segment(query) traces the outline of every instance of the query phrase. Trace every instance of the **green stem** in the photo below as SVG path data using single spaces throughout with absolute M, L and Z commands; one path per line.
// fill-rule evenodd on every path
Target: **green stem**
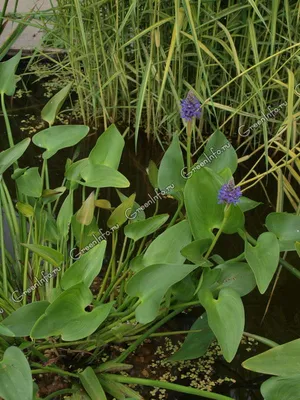
M 192 130 L 192 121 L 188 121 L 187 124 L 187 172 L 189 172 L 191 168 L 191 148 Z
M 8 295 L 7 278 L 7 271 L 5 255 L 4 235 L 4 230 L 2 213 L 1 198 L 0 196 L 0 241 L 1 255 L 2 271 L 2 275 L 3 287 L 4 295 L 6 296 Z
M 208 259 L 218 240 L 225 226 L 228 219 L 231 205 L 226 204 L 224 211 L 224 217 L 221 226 L 218 231 L 212 243 L 204 257 L 206 259 Z
M 279 346 L 279 344 L 269 339 L 259 336 L 255 334 L 247 333 L 249 332 L 244 332 L 243 335 L 247 337 L 252 338 L 263 344 L 264 344 L 272 348 Z
M 117 364 L 118 363 L 124 362 L 127 357 L 148 337 L 164 324 L 178 314 L 184 310 L 185 309 L 181 307 L 179 310 L 176 310 L 169 314 L 159 321 L 148 330 L 136 340 L 133 344 L 128 347 L 129 348 L 119 356 L 116 360 Z
M 65 376 L 69 376 L 74 378 L 78 378 L 78 375 L 73 373 L 67 372 L 69 371 L 62 370 L 58 368 L 50 367 L 44 367 L 37 363 L 32 363 L 31 365 L 39 368 L 39 369 L 31 371 L 32 374 L 45 373 L 52 372 L 50 373 L 55 373 L 59 375 Z
M 174 223 L 175 223 L 180 212 L 184 204 L 182 198 L 178 203 L 177 209 L 171 221 L 168 226 L 169 229 Z
M 5 122 L 7 133 L 9 144 L 10 148 L 14 146 L 14 143 L 11 128 L 7 112 L 5 102 L 4 96 L 4 92 L 1 92 L 1 105 Z
M 166 337 L 180 335 L 192 333 L 198 333 L 203 332 L 203 329 L 198 329 L 200 330 L 187 330 L 189 331 L 184 330 L 180 331 L 162 332 L 154 333 L 148 336 L 151 337 Z M 138 339 L 140 335 L 137 335 L 133 336 L 123 337 L 123 339 L 119 342 L 125 342 Z
M 130 377 L 112 374 L 101 374 L 103 377 L 115 382 L 141 385 L 162 388 L 178 392 L 192 395 L 210 399 L 221 400 L 232 400 L 232 398 L 219 394 L 205 391 L 197 389 L 176 384 L 163 381 L 158 381 L 154 380 Z

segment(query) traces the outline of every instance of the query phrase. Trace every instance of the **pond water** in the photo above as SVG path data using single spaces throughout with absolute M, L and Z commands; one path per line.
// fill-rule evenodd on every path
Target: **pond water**
M 262 323 L 262 319 L 271 293 L 271 287 L 262 297 L 257 289 L 243 298 L 246 314 L 246 331 L 266 337 L 280 344 L 298 338 L 300 330 L 300 303 L 299 299 L 300 281 L 283 268 L 275 290 L 267 313 Z M 127 140 L 126 146 L 120 166 L 120 171 L 131 181 L 131 187 L 123 192 L 128 195 L 136 191 L 138 204 L 143 204 L 149 199 L 147 195 L 153 195 L 153 190 L 149 182 L 146 172 L 146 168 L 151 159 L 158 164 L 163 154 L 157 143 L 149 144 L 141 134 L 136 155 L 133 140 Z M 243 346 L 232 363 L 228 364 L 220 358 L 215 365 L 215 376 L 227 376 L 235 379 L 237 383 L 218 386 L 216 391 L 238 400 L 262 399 L 259 390 L 259 386 L 266 377 L 251 373 L 241 368 L 241 362 L 250 356 Z M 19 99 L 8 100 L 10 118 L 15 142 L 29 135 L 27 131 L 23 132 L 20 128 L 25 125 L 21 121 L 26 121 L 26 126 L 39 124 L 40 111 L 43 105 L 48 99 L 43 96 L 43 89 L 40 84 L 31 84 L 32 96 Z M 251 235 L 256 237 L 265 230 L 263 226 L 266 215 L 275 210 L 276 192 L 277 188 L 275 179 L 271 177 L 263 183 L 270 199 L 268 202 L 262 186 L 258 184 L 248 192 L 247 196 L 256 201 L 263 202 L 259 207 L 246 213 L 246 228 Z M 74 149 L 67 149 L 59 152 L 49 161 L 50 181 L 52 189 L 61 185 L 65 166 L 66 157 L 72 157 Z M 222 235 L 217 246 L 218 252 L 224 259 L 232 258 L 243 251 L 243 243 L 237 235 Z M 181 314 L 167 326 L 168 330 L 188 330 L 198 315 L 199 310 L 194 310 L 188 314 Z M 41 166 L 41 150 L 32 144 L 23 157 L 21 166 Z M 97 134 L 91 134 L 80 146 L 80 152 L 79 159 L 86 156 L 97 140 Z M 113 205 L 118 205 L 118 198 L 114 189 L 101 190 L 101 197 L 110 200 Z M 3 118 L 0 116 L 0 128 L 2 133 L 0 137 L 0 150 L 7 148 L 6 138 Z M 177 207 L 171 199 L 167 199 L 162 202 L 160 212 L 169 212 Z M 254 160 L 250 163 L 246 163 L 240 166 L 235 178 L 236 182 L 247 173 Z M 299 260 L 296 254 L 289 253 L 286 259 L 293 265 L 297 267 Z M 192 399 L 193 396 L 174 394 L 169 395 L 168 399 Z M 266 347 L 259 345 L 253 352 L 265 351 Z M 285 211 L 293 211 L 286 202 Z M 148 217 L 155 210 L 150 205 Z M 36 120 L 29 119 L 31 115 L 36 115 Z M 107 220 L 108 214 L 103 216 L 103 220 Z M 80 206 L 79 198 L 75 206 Z M 263 162 L 260 169 L 264 169 Z

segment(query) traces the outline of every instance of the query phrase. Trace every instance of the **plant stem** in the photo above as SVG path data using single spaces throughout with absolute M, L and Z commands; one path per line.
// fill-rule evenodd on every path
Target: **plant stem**
M 220 236 L 228 219 L 230 208 L 231 205 L 226 204 L 224 211 L 224 217 L 221 226 L 218 231 L 212 243 L 204 257 L 206 259 L 208 259 Z
M 184 310 L 183 306 L 178 310 L 176 310 L 166 316 L 155 324 L 148 330 L 136 340 L 133 344 L 129 346 L 127 350 L 120 355 L 116 360 L 117 364 L 119 361 L 120 363 L 125 361 L 126 359 L 138 346 L 140 344 L 150 335 L 153 333 L 160 327 L 169 320 Z
M 259 336 L 255 334 L 252 334 L 247 332 L 243 332 L 243 335 L 256 340 L 261 343 L 266 345 L 272 348 L 279 346 L 279 344 L 269 339 Z
M 7 112 L 5 102 L 4 96 L 4 92 L 1 92 L 1 106 L 5 122 L 7 133 L 9 144 L 10 147 L 14 147 L 14 143 L 11 128 Z
M 190 172 L 191 164 L 191 147 L 192 129 L 192 121 L 188 121 L 187 124 L 187 172 Z
M 230 397 L 215 393 L 205 391 L 197 389 L 176 384 L 163 381 L 158 381 L 154 380 L 130 377 L 112 374 L 103 374 L 103 376 L 111 381 L 122 383 L 135 384 L 146 386 L 150 386 L 154 387 L 163 388 L 170 390 L 179 392 L 210 399 L 221 400 L 232 400 L 232 398 Z

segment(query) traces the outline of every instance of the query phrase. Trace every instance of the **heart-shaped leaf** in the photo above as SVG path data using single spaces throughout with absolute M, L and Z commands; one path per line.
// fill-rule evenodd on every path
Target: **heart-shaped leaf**
M 157 230 L 168 220 L 169 216 L 168 214 L 161 214 L 163 215 L 159 215 L 152 217 L 151 217 L 145 220 L 132 223 L 127 225 L 124 230 L 125 235 L 131 239 L 135 241 L 139 241 L 138 240 L 151 234 Z
M 10 148 L 1 152 L 0 153 L 0 175 L 1 175 L 14 163 L 21 157 L 29 145 L 30 144 L 30 140 L 31 139 L 27 138 Z
M 70 83 L 62 89 L 51 98 L 44 107 L 41 112 L 41 116 L 44 121 L 48 122 L 50 126 L 54 123 L 55 119 L 68 95 L 72 86 L 72 83 Z
M 231 362 L 236 354 L 243 334 L 245 322 L 244 308 L 240 297 L 237 292 L 230 288 L 223 288 L 219 293 L 218 299 L 214 299 L 211 291 L 206 289 L 199 291 L 199 299 L 207 313 L 209 325 L 216 337 L 221 348 L 223 355 L 227 362 Z
M 267 289 L 276 271 L 278 265 L 280 252 L 279 245 L 276 235 L 270 232 L 265 232 L 260 235 L 257 241 L 257 245 L 254 247 L 246 241 L 245 244 L 245 257 L 247 261 L 255 276 L 255 277 L 259 291 L 263 294 Z
M 40 301 L 32 303 L 23 306 L 15 311 L 2 321 L 2 324 L 12 331 L 16 337 L 22 337 L 29 336 L 32 328 L 38 319 L 45 311 L 49 304 L 49 302 L 45 301 Z
M 190 329 L 191 331 L 196 330 L 200 330 L 200 332 L 192 332 L 188 334 L 181 348 L 174 354 L 169 358 L 172 361 L 181 361 L 190 360 L 202 357 L 207 351 L 210 345 L 215 337 L 210 327 L 209 328 L 206 312 L 195 321 L 195 322 Z
M 60 283 L 62 288 L 65 290 L 73 286 L 82 282 L 89 288 L 95 278 L 100 272 L 101 270 L 107 242 L 103 240 L 101 243 L 97 244 L 91 249 L 86 253 L 81 256 L 79 260 L 75 262 L 72 266 L 67 269 L 64 273 Z
M 30 367 L 26 358 L 22 351 L 18 348 L 13 346 L 7 349 L 4 354 L 3 359 L 0 364 L 0 396 L 5 400 L 33 400 L 33 384 Z
M 47 149 L 43 154 L 43 159 L 49 159 L 61 149 L 73 146 L 80 142 L 89 132 L 89 127 L 84 125 L 58 125 L 43 130 L 34 135 L 32 139 L 33 142 L 36 146 Z
M 92 164 L 105 165 L 116 170 L 118 169 L 122 154 L 125 143 L 124 139 L 117 128 L 114 124 L 110 125 L 103 134 L 99 137 L 95 146 L 90 153 L 89 159 Z
M 252 371 L 267 374 L 288 377 L 292 375 L 300 375 L 300 338 L 295 340 L 275 347 L 265 352 L 251 358 L 243 362 L 243 367 Z
M 86 312 L 85 309 L 91 302 L 93 298 L 91 291 L 86 287 L 84 283 L 80 283 L 68 289 L 58 296 L 46 310 L 44 314 L 40 317 L 34 326 L 31 333 L 31 338 L 38 339 L 61 335 L 62 339 L 66 341 L 73 341 L 85 338 L 94 332 L 108 316 L 113 306 L 113 302 L 101 305 L 95 308 L 90 312 Z
M 133 297 L 139 297 L 141 303 L 136 310 L 136 318 L 139 323 L 149 323 L 155 319 L 159 311 L 159 307 L 165 294 L 171 286 L 185 278 L 190 273 L 198 267 L 194 265 L 182 264 L 157 264 L 146 267 L 132 277 L 128 283 L 126 290 L 127 294 Z

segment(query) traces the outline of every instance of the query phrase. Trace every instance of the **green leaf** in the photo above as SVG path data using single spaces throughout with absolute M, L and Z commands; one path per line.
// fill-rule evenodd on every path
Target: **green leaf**
M 62 278 L 60 283 L 62 288 L 65 290 L 73 286 L 82 282 L 89 288 L 95 278 L 100 272 L 101 270 L 107 242 L 105 240 L 94 246 L 91 250 L 84 254 L 70 267 L 65 271 Z
M 249 243 L 245 241 L 245 257 L 247 261 L 255 276 L 255 277 L 259 291 L 263 294 L 267 289 L 276 271 L 278 265 L 280 252 L 278 241 L 274 233 L 269 232 L 265 232 L 260 235 L 257 241 L 257 245 L 254 247 Z
M 147 170 L 147 175 L 148 173 L 149 180 L 153 188 L 158 188 L 158 169 L 154 161 L 150 160 Z
M 69 227 L 72 219 L 73 213 L 73 194 L 71 191 L 65 199 L 61 207 L 57 217 L 57 227 L 59 232 L 62 237 L 67 237 L 69 231 Z
M 32 328 L 38 319 L 43 314 L 50 303 L 47 301 L 40 301 L 32 303 L 23 306 L 15 311 L 2 321 L 2 324 L 15 334 L 13 336 L 20 337 L 24 337 L 29 336 Z
M 28 218 L 32 217 L 34 214 L 34 209 L 30 204 L 18 202 L 17 201 L 16 206 L 17 210 L 23 215 Z
M 146 267 L 132 277 L 129 281 L 126 290 L 127 294 L 133 297 L 138 297 L 141 304 L 136 309 L 136 318 L 138 322 L 146 324 L 154 320 L 158 314 L 160 305 L 163 297 L 171 286 L 185 278 L 190 273 L 197 268 L 197 266 L 185 264 L 157 264 Z
M 161 162 L 158 172 L 158 186 L 162 191 L 169 187 L 169 185 L 173 185 L 174 187 L 170 192 L 170 194 L 174 194 L 183 190 L 186 182 L 185 178 L 182 175 L 182 171 L 184 168 L 184 162 L 182 152 L 180 146 L 178 135 L 174 135 L 172 142 L 168 149 L 165 153 Z
M 239 201 L 238 206 L 241 210 L 242 212 L 246 212 L 250 210 L 255 208 L 261 204 L 262 204 L 261 202 L 257 202 L 246 197 L 242 196 Z
M 95 373 L 91 367 L 87 367 L 83 372 L 79 373 L 79 377 L 82 384 L 84 388 L 92 400 L 105 400 L 107 399 L 104 391 Z
M 110 229 L 114 226 L 120 227 L 121 226 L 127 221 L 128 217 L 130 214 L 134 203 L 135 197 L 135 193 L 128 198 L 123 201 L 112 213 L 109 218 L 107 222 L 107 225 Z
M 43 204 L 48 204 L 55 201 L 60 197 L 61 197 L 64 192 L 66 191 L 66 187 L 64 186 L 60 187 L 58 187 L 54 189 L 47 189 L 43 190 L 42 197 Z
M 201 332 L 189 333 L 186 338 L 181 348 L 168 359 L 171 361 L 181 361 L 190 360 L 202 357 L 207 351 L 210 345 L 215 337 L 208 324 L 208 321 L 206 313 L 203 313 L 195 322 L 190 329 L 191 331 L 196 330 L 201 330 Z
M 216 172 L 220 172 L 226 168 L 230 168 L 232 175 L 236 171 L 238 158 L 234 149 L 226 137 L 221 131 L 217 130 L 212 134 L 207 143 L 205 147 L 204 152 L 198 159 L 197 164 L 203 167 L 208 167 Z
M 99 380 L 101 383 L 106 392 L 108 393 L 114 398 L 118 400 L 144 400 L 144 397 L 143 397 L 138 393 L 132 389 L 118 382 L 108 379 L 108 374 L 104 377 L 103 375 L 99 375 Z
M 22 245 L 32 251 L 39 256 L 44 260 L 48 262 L 52 265 L 57 267 L 58 266 L 63 262 L 64 258 L 63 254 L 54 249 L 51 248 L 46 246 L 41 245 L 27 244 L 22 243 Z
M 38 319 L 31 332 L 31 338 L 38 339 L 61 335 L 62 339 L 66 341 L 73 341 L 85 338 L 93 333 L 104 321 L 108 316 L 113 306 L 113 302 L 96 307 L 90 312 L 86 312 L 85 309 L 93 300 L 93 296 L 90 290 L 86 287 L 84 283 L 80 283 L 68 289 L 58 296 L 46 310 L 44 314 Z
M 20 50 L 15 56 L 4 62 L 0 62 L 0 93 L 4 93 L 8 96 L 13 96 L 15 92 L 18 79 L 15 74 L 20 60 L 21 58 L 22 53 Z M 0 164 L 1 166 L 1 161 Z
M 185 257 L 181 254 L 181 250 L 188 244 L 191 242 L 191 234 L 188 222 L 184 220 L 169 228 L 164 231 L 164 232 L 157 236 L 155 240 L 150 244 L 145 253 L 143 259 L 143 264 L 146 266 L 163 263 L 170 264 L 181 264 L 185 262 Z
M 0 323 L 0 335 L 4 336 L 13 337 L 15 336 L 14 333 L 5 326 L 2 325 L 2 323 Z
M 95 146 L 92 150 L 89 155 L 89 161 L 93 164 L 100 165 L 104 165 L 116 170 L 118 169 L 122 154 L 125 142 L 117 127 L 113 124 L 107 128 L 105 132 L 101 134 L 97 141 Z
M 230 288 L 224 288 L 219 292 L 219 296 L 217 300 L 214 299 L 210 290 L 200 290 L 199 295 L 199 299 L 207 313 L 209 325 L 216 337 L 221 348 L 224 357 L 227 362 L 231 362 L 236 354 L 243 334 L 245 322 L 244 308 L 240 297 L 237 292 Z
M 83 226 L 77 221 L 76 216 L 76 214 L 72 216 L 71 224 L 74 236 L 76 240 L 76 245 L 80 246 L 82 248 L 88 246 L 95 240 L 95 236 L 98 237 L 100 232 L 95 216 L 93 219 L 91 224 L 87 226 Z M 83 231 L 82 232 L 82 227 L 83 227 Z
M 0 175 L 1 175 L 14 163 L 21 157 L 29 145 L 30 144 L 30 140 L 31 139 L 27 138 L 10 148 L 1 152 L 0 153 Z
M 86 158 L 70 164 L 70 166 L 66 167 L 65 176 L 68 180 L 72 181 L 76 181 L 80 180 L 81 176 L 80 172 L 81 174 L 82 169 L 90 164 L 88 158 Z
M 125 227 L 124 232 L 126 236 L 135 241 L 139 241 L 138 240 L 151 234 L 156 231 L 168 220 L 169 216 L 168 214 L 163 214 L 152 217 L 151 217 L 143 221 L 140 221 L 129 224 Z
M 78 143 L 87 135 L 89 131 L 89 127 L 84 125 L 58 125 L 43 130 L 35 134 L 32 139 L 33 142 L 36 146 L 47 149 L 43 154 L 43 159 L 48 159 L 55 155 L 59 150 L 76 145 Z
M 265 352 L 251 358 L 243 362 L 242 366 L 247 369 L 256 372 L 273 375 L 289 377 L 291 375 L 295 375 L 300 374 L 300 365 L 299 361 L 300 357 L 300 338 L 295 340 L 275 347 Z
M 130 183 L 124 175 L 112 168 L 104 165 L 94 165 L 89 163 L 81 169 L 80 174 L 85 182 L 77 181 L 79 183 L 84 186 L 96 188 L 112 187 L 119 188 L 125 188 L 130 186 Z
M 23 174 L 16 179 L 16 181 L 19 191 L 26 196 L 38 198 L 42 195 L 42 187 L 43 185 L 42 180 L 37 167 L 33 167 L 33 168 L 26 169 Z
M 211 288 L 212 291 L 218 291 L 226 287 L 230 287 L 230 288 L 235 290 L 241 297 L 246 295 L 252 291 L 256 286 L 256 282 L 255 277 L 251 269 L 247 263 L 237 262 L 227 262 L 227 263 L 219 265 L 213 269 L 217 271 L 221 269 L 221 274 L 219 275 L 215 284 Z
M 280 213 L 275 212 L 269 214 L 266 219 L 266 226 L 268 230 L 276 235 L 279 240 L 280 248 L 281 251 L 288 250 L 296 250 L 295 246 L 295 242 L 300 241 L 300 215 L 297 215 L 289 213 Z
M 70 83 L 62 89 L 51 98 L 44 107 L 41 112 L 41 116 L 44 121 L 48 122 L 50 126 L 53 125 L 54 121 L 60 110 L 69 93 L 72 86 L 72 83 Z
M 265 400 L 295 400 L 299 398 L 300 388 L 300 375 L 294 375 L 296 376 L 284 377 L 273 377 L 264 382 L 261 387 L 261 392 Z
M 145 217 L 145 213 L 139 204 L 135 201 L 133 205 L 131 211 L 131 215 L 127 214 L 127 218 L 134 221 L 135 222 L 145 220 L 146 216 Z M 118 190 L 116 188 L 116 190 L 121 202 L 124 202 L 128 197 Z
M 29 364 L 24 354 L 19 348 L 12 346 L 7 349 L 3 355 L 3 359 L 0 364 L 0 396 L 5 400 L 32 400 L 33 396 L 33 383 Z
M 211 244 L 211 240 L 209 239 L 201 239 L 192 242 L 186 246 L 181 250 L 181 254 L 187 259 L 192 262 L 202 267 L 209 267 L 213 265 L 212 263 L 204 258 L 204 254 L 209 248 Z
M 206 168 L 203 168 L 192 175 L 192 176 L 187 182 L 184 193 L 186 210 L 193 235 L 195 239 L 200 239 L 215 238 L 212 232 L 213 228 L 220 227 L 222 223 L 224 215 L 224 206 L 218 203 L 218 192 L 222 185 L 222 180 L 212 171 Z
M 79 223 L 83 225 L 87 226 L 91 224 L 94 216 L 95 204 L 95 195 L 94 190 L 83 203 L 81 207 L 76 214 L 76 218 Z

